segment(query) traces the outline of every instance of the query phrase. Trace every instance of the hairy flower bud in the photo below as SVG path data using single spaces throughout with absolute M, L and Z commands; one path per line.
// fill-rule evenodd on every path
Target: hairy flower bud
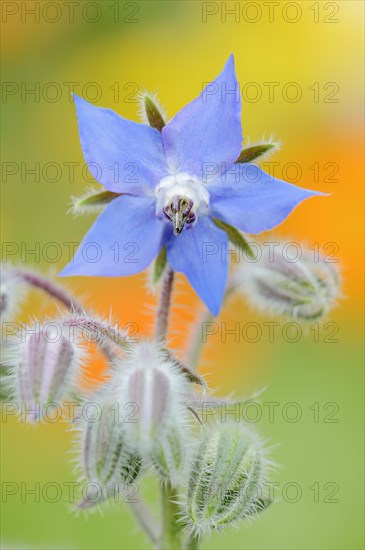
M 9 354 L 9 350 L 10 346 L 5 343 L 1 343 L 0 346 L 0 401 L 7 401 L 11 400 L 11 388 L 9 383 L 10 379 L 11 365 L 11 354 Z
M 129 414 L 125 416 L 124 423 L 128 440 L 153 462 L 158 472 L 165 478 L 175 478 L 183 463 L 185 434 L 184 427 L 187 415 L 186 403 L 188 392 L 188 379 L 179 369 L 174 361 L 167 356 L 165 351 L 159 349 L 157 345 L 147 341 L 143 341 L 132 346 L 125 361 L 120 364 L 115 365 L 112 381 L 116 398 L 122 410 L 129 410 Z
M 13 320 L 17 313 L 26 293 L 26 286 L 13 267 L 3 263 L 1 265 L 0 292 L 0 319 L 2 323 Z
M 120 484 L 128 485 L 134 481 L 140 472 L 142 461 L 140 454 L 132 448 L 127 439 L 122 419 L 120 417 L 119 411 L 111 399 L 113 394 L 111 391 L 95 397 L 95 401 L 86 402 L 81 409 L 82 412 L 78 421 L 78 429 L 80 433 L 82 471 L 88 482 L 95 483 L 99 492 L 100 499 L 107 497 L 121 489 Z
M 240 425 L 223 424 L 206 429 L 199 444 L 191 469 L 188 487 L 183 520 L 188 530 L 198 536 L 209 532 L 213 529 L 219 529 L 236 523 L 268 506 L 268 500 L 263 495 L 263 483 L 265 479 L 266 462 L 260 443 L 254 434 L 243 429 Z
M 177 485 L 180 480 L 180 476 L 184 466 L 185 452 L 183 445 L 185 441 L 184 435 L 179 427 L 176 427 L 175 430 L 171 430 L 163 439 L 157 442 L 150 454 L 151 459 L 157 473 L 163 482 L 169 482 L 173 485 Z
M 291 247 L 282 243 L 278 245 L 274 243 L 273 247 L 263 247 L 261 256 L 259 260 L 251 263 L 245 262 L 235 275 L 235 283 L 239 285 L 246 298 L 255 306 L 263 312 L 269 312 L 275 315 L 284 315 L 290 318 L 305 321 L 312 321 L 323 317 L 333 306 L 340 293 L 340 279 L 337 265 L 322 256 L 318 256 L 311 250 L 295 247 L 295 254 L 290 253 Z
M 53 322 L 45 326 L 29 328 L 23 333 L 23 337 L 14 349 L 14 360 L 11 370 L 9 384 L 12 389 L 13 398 L 23 406 L 27 420 L 39 421 L 49 415 L 52 408 L 57 407 L 74 389 L 80 370 L 83 354 L 77 342 L 73 342 L 63 334 L 60 323 Z

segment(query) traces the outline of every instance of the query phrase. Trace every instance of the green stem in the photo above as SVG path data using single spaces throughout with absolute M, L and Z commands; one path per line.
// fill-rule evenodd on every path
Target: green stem
M 177 497 L 177 493 L 170 483 L 167 483 L 162 489 L 162 517 L 163 521 L 161 539 L 160 550 L 181 550 L 182 546 L 181 533 L 181 525 L 179 522 L 179 507 L 176 503 Z
M 185 546 L 185 550 L 198 550 L 199 548 L 199 538 L 195 535 L 190 535 L 186 541 Z

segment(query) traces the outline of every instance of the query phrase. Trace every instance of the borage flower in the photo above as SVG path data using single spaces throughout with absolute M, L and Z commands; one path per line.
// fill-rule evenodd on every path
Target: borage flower
M 228 237 L 220 221 L 252 234 L 257 234 L 279 225 L 301 201 L 318 193 L 292 185 L 268 175 L 255 164 L 234 164 L 240 155 L 242 139 L 240 93 L 234 67 L 234 59 L 231 55 L 220 75 L 204 89 L 200 96 L 185 107 L 159 130 L 150 126 L 127 120 L 110 110 L 97 107 L 75 95 L 75 99 L 82 150 L 91 173 L 113 196 L 113 200 L 107 205 L 83 240 L 74 258 L 60 275 L 72 275 L 116 277 L 135 274 L 145 269 L 166 245 L 168 261 L 175 271 L 184 273 L 194 289 L 214 314 L 218 314 L 222 303 L 228 272 Z M 90 259 L 87 251 L 97 245 L 97 257 Z

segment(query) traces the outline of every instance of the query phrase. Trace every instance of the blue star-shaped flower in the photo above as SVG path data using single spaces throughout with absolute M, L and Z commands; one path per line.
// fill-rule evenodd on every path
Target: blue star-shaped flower
M 108 191 L 121 194 L 105 208 L 83 240 L 73 260 L 66 267 L 60 275 L 71 275 L 115 277 L 135 274 L 145 269 L 166 245 L 168 261 L 175 271 L 184 273 L 197 293 L 215 315 L 219 312 L 224 294 L 228 272 L 228 235 L 211 220 L 215 218 L 253 235 L 271 229 L 281 223 L 302 200 L 319 193 L 298 187 L 272 177 L 253 164 L 234 164 L 241 152 L 242 133 L 241 124 L 241 101 L 232 55 L 220 75 L 204 90 L 200 96 L 185 107 L 159 131 L 147 125 L 127 120 L 110 110 L 97 107 L 76 96 L 75 100 L 82 150 L 91 173 Z M 94 262 L 85 251 L 96 245 L 100 252 Z M 133 244 L 137 253 L 132 256 L 127 252 Z M 124 177 L 117 174 L 118 168 L 126 171 Z

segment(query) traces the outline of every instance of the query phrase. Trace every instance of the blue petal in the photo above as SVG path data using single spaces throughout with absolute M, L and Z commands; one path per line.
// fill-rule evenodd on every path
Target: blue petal
M 144 270 L 158 254 L 163 244 L 164 229 L 167 225 L 155 216 L 155 200 L 150 198 L 137 197 L 126 195 L 113 200 L 100 215 L 83 240 L 73 259 L 59 275 L 64 276 L 71 276 L 75 275 L 116 277 L 135 274 Z
M 145 195 L 152 194 L 155 184 L 167 174 L 167 170 L 161 135 L 158 131 L 148 126 L 125 119 L 111 110 L 94 106 L 83 99 L 75 95 L 74 99 L 76 107 L 81 145 L 85 160 L 93 177 L 102 184 L 109 191 L 120 193 L 131 193 L 137 195 Z
M 226 233 L 218 228 L 208 216 L 202 216 L 192 228 L 186 229 L 178 236 L 172 235 L 167 243 L 167 252 L 168 260 L 175 271 L 184 273 L 194 289 L 210 310 L 214 316 L 219 313 L 223 299 L 227 280 L 229 263 L 228 242 Z
M 239 87 L 235 72 L 233 56 L 230 56 L 221 74 L 211 83 L 207 86 L 200 96 L 182 109 L 163 129 L 162 134 L 167 162 L 171 171 L 186 172 L 201 177 L 205 182 L 210 180 L 209 174 L 217 176 L 231 166 L 238 157 L 241 151 L 242 136 L 241 119 L 241 100 Z
M 296 206 L 305 199 L 317 195 L 324 195 L 322 193 L 302 188 L 275 178 L 261 170 L 257 165 L 250 163 L 244 164 L 235 164 L 229 172 L 225 174 L 208 187 L 211 199 L 211 211 L 212 215 L 241 230 L 252 234 L 256 234 L 273 228 L 283 222 Z

